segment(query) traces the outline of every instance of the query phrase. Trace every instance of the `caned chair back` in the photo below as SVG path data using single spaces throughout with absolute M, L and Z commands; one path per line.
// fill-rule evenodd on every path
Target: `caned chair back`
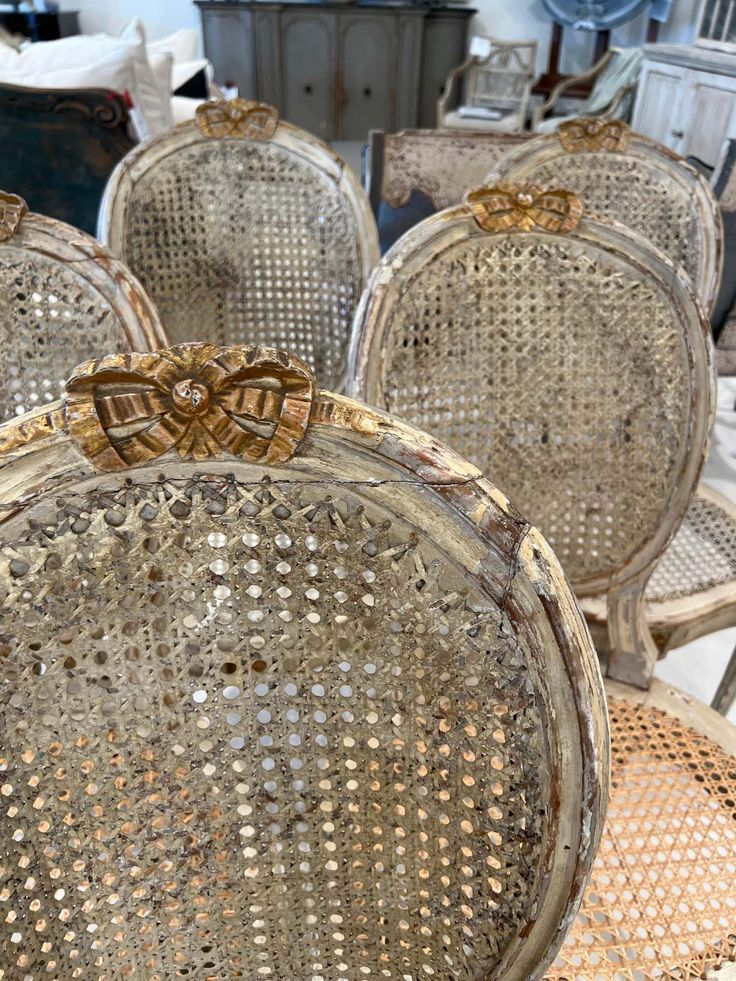
M 156 311 L 131 273 L 92 237 L 57 220 L 28 212 L 25 202 L 18 196 L 0 191 L 0 376 L 0 422 L 59 398 L 65 380 L 75 365 L 102 348 L 118 351 L 162 346 L 163 336 Z
M 490 39 L 492 49 L 486 58 L 479 60 L 468 70 L 465 101 L 468 105 L 492 108 L 502 108 L 524 113 L 528 106 L 535 69 L 537 42 L 506 42 Z
M 98 236 L 129 264 L 157 304 L 171 341 L 203 340 L 222 344 L 263 343 L 290 349 L 308 361 L 326 382 L 335 386 L 343 375 L 351 318 L 369 274 L 378 257 L 377 231 L 367 198 L 349 167 L 321 140 L 279 119 L 274 108 L 240 99 L 203 104 L 196 117 L 132 151 L 111 176 L 101 208 Z
M 1 962 L 8 968 L 128 977 L 471 977 L 520 981 L 540 976 L 569 928 L 597 846 L 607 788 L 607 733 L 600 675 L 578 608 L 547 544 L 472 467 L 422 434 L 358 403 L 316 390 L 309 368 L 294 357 L 262 349 L 188 345 L 159 353 L 110 357 L 77 368 L 63 401 L 0 429 L 0 599 L 2 811 L 0 885 L 8 907 L 0 929 Z
M 623 121 L 579 118 L 562 124 L 556 132 L 538 137 L 523 144 L 490 170 L 485 182 L 527 182 L 564 187 L 578 194 L 590 212 L 618 220 L 640 233 L 676 263 L 682 265 L 692 280 L 707 311 L 711 309 L 718 293 L 722 263 L 722 223 L 717 201 L 707 181 L 693 168 L 667 148 L 634 132 Z
M 485 472 L 546 535 L 580 596 L 621 590 L 621 599 L 639 595 L 654 563 L 682 518 L 702 464 L 713 401 L 712 353 L 709 333 L 688 278 L 645 240 L 623 226 L 584 215 L 580 200 L 570 192 L 506 184 L 469 193 L 466 203 L 424 220 L 395 245 L 375 271 L 355 319 L 348 390 L 369 402 L 405 418 L 453 446 Z M 653 646 L 639 617 L 622 616 L 620 628 L 633 634 L 620 647 Z

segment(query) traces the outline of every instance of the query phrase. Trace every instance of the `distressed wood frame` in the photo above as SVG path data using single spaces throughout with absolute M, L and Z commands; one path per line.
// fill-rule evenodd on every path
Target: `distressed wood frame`
M 687 275 L 642 237 L 619 223 L 584 216 L 567 235 L 576 249 L 584 250 L 589 244 L 612 254 L 623 264 L 638 267 L 671 284 L 673 312 L 677 309 L 689 355 L 691 416 L 679 468 L 662 499 L 656 534 L 624 563 L 585 580 L 570 579 L 579 599 L 604 594 L 607 600 L 610 652 L 609 675 L 642 688 L 648 688 L 659 653 L 647 622 L 644 592 L 654 568 L 682 521 L 694 493 L 707 452 L 707 441 L 715 410 L 715 379 L 711 333 Z M 537 224 L 526 231 L 499 227 L 496 231 L 482 231 L 468 203 L 432 216 L 406 234 L 380 262 L 362 299 L 354 320 L 348 366 L 348 394 L 379 406 L 384 406 L 385 339 L 405 281 L 430 266 L 434 258 L 446 249 L 480 235 L 551 235 Z M 473 370 L 483 371 L 486 366 L 469 365 L 468 384 L 472 385 Z
M 593 118 L 574 120 L 564 124 L 557 132 L 538 136 L 508 154 L 486 177 L 486 182 L 506 181 L 521 182 L 534 179 L 534 172 L 537 167 L 549 164 L 571 153 L 584 152 L 622 154 L 631 160 L 638 161 L 657 168 L 666 179 L 682 187 L 695 204 L 698 215 L 698 226 L 701 232 L 701 266 L 695 287 L 706 311 L 710 314 L 717 299 L 723 264 L 723 226 L 718 202 L 709 184 L 699 172 L 676 154 L 655 141 L 631 131 L 627 124 L 617 120 Z M 625 140 L 606 142 L 605 135 L 613 127 L 626 136 Z M 566 139 L 574 130 L 579 134 L 578 140 Z M 591 165 L 595 167 L 595 157 L 591 157 Z
M 224 459 L 206 464 L 207 479 L 217 482 L 233 474 L 246 481 L 291 479 L 370 483 L 391 508 L 424 534 L 504 609 L 540 659 L 540 697 L 548 720 L 554 799 L 551 803 L 554 831 L 547 840 L 534 922 L 508 946 L 497 969 L 477 976 L 484 981 L 530 981 L 541 976 L 558 949 L 578 909 L 602 829 L 608 785 L 609 742 L 605 701 L 597 660 L 581 614 L 558 563 L 544 539 L 476 469 L 430 437 L 382 413 L 328 392 L 315 391 L 303 437 L 294 443 L 291 455 L 272 465 L 243 460 L 225 451 Z M 47 494 L 59 495 L 77 486 L 121 480 L 121 476 L 102 472 L 84 443 L 69 436 L 68 399 L 0 426 L 0 532 L 4 523 Z M 156 459 L 128 469 L 127 478 L 157 475 L 164 469 L 176 477 L 203 473 L 203 464 L 185 454 L 182 460 L 173 447 Z M 270 363 L 271 383 L 288 384 L 286 356 L 260 348 L 221 349 L 213 356 L 226 362 Z M 128 370 L 129 359 L 122 355 L 104 360 L 105 369 L 96 376 L 97 395 L 104 400 L 111 382 Z M 138 362 L 141 375 L 155 381 L 171 351 Z M 177 349 L 197 364 L 212 353 L 209 345 L 184 345 Z M 94 378 L 101 361 L 80 368 L 76 376 Z M 178 393 L 172 376 L 171 395 Z

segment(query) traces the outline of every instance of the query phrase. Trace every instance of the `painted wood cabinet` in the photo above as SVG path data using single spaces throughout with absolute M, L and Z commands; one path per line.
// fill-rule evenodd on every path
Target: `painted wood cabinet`
M 736 136 L 736 54 L 700 46 L 651 45 L 646 47 L 646 57 L 643 65 L 632 122 L 633 129 L 662 143 L 684 157 L 694 156 L 711 167 L 715 166 L 725 140 Z
M 284 118 L 327 140 L 365 140 L 370 129 L 394 130 L 435 125 L 436 101 L 448 72 L 465 58 L 469 23 L 475 11 L 464 6 L 412 4 L 395 0 L 354 3 L 316 3 L 309 0 L 275 3 L 264 0 L 196 0 L 201 12 L 206 55 L 214 66 L 216 81 L 236 85 L 243 96 L 275 104 Z

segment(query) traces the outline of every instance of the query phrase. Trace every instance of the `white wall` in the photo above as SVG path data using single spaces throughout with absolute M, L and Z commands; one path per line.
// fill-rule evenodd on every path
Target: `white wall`
M 144 24 L 148 38 L 153 39 L 167 35 L 182 27 L 200 26 L 199 8 L 189 0 L 61 0 L 60 9 L 79 10 L 82 30 L 85 33 L 98 33 L 119 34 L 127 23 L 135 16 L 139 16 Z
M 78 9 L 81 13 L 82 31 L 117 34 L 134 15 L 141 18 L 150 39 L 166 35 L 184 26 L 200 26 L 199 9 L 189 0 L 80 0 L 62 0 L 61 9 Z M 543 71 L 547 62 L 551 29 L 550 17 L 539 0 L 468 0 L 478 11 L 473 30 L 506 39 L 536 39 L 539 43 L 538 70 Z M 689 43 L 693 38 L 697 14 L 702 0 L 674 0 L 670 21 L 660 30 L 660 40 L 672 43 Z M 594 43 L 594 36 L 581 32 L 566 31 L 561 70 L 572 73 L 584 70 L 591 62 Z M 613 33 L 613 43 L 625 46 L 643 43 L 645 36 L 647 16 L 643 15 Z

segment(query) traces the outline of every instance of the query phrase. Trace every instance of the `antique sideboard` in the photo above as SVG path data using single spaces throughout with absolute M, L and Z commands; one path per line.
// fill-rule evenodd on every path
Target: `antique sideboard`
M 665 45 L 647 45 L 632 122 L 635 130 L 660 142 L 684 157 L 693 156 L 712 168 L 718 161 L 725 139 L 736 137 L 736 49 L 725 45 L 708 47 L 700 43 L 687 46 Z
M 364 140 L 371 129 L 395 130 L 410 127 L 433 127 L 436 121 L 436 101 L 449 71 L 466 57 L 468 26 L 475 11 L 462 5 L 409 3 L 402 0 L 324 3 L 302 0 L 275 3 L 268 0 L 195 0 L 201 11 L 206 56 L 213 64 L 217 81 L 237 86 L 241 95 L 276 105 L 282 117 L 326 140 Z

